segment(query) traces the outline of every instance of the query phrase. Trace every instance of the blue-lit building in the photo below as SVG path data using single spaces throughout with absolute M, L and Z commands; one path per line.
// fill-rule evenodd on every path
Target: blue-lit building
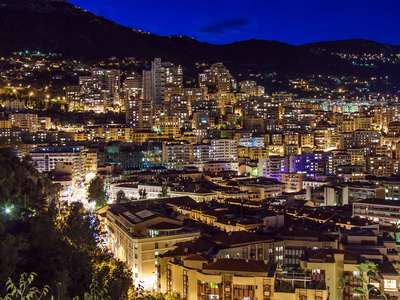
M 311 153 L 305 153 L 301 155 L 290 156 L 290 160 L 289 167 L 291 173 L 306 172 L 308 178 L 315 178 L 316 174 L 332 175 L 333 171 L 332 163 L 333 153 L 329 152 L 316 151 Z

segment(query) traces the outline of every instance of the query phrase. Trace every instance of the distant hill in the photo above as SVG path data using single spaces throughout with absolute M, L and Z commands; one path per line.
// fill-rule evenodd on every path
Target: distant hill
M 94 59 L 115 56 L 127 56 L 152 60 L 155 56 L 183 65 L 192 65 L 196 62 L 213 63 L 219 61 L 223 62 L 233 69 L 238 71 L 247 67 L 253 70 L 264 70 L 277 71 L 283 73 L 317 73 L 326 72 L 349 73 L 360 72 L 358 68 L 330 53 L 341 51 L 351 53 L 400 53 L 400 47 L 382 44 L 364 40 L 353 40 L 313 43 L 300 46 L 296 46 L 274 41 L 260 40 L 251 40 L 222 45 L 216 45 L 198 41 L 188 37 L 168 36 L 160 36 L 143 32 L 123 26 L 77 7 L 64 0 L 0 0 L 0 54 L 7 55 L 13 51 L 34 50 L 45 52 L 53 52 L 80 59 Z
M 386 54 L 400 54 L 400 46 L 394 46 L 387 44 L 383 44 L 373 41 L 361 39 L 348 39 L 350 40 L 329 41 L 307 44 L 301 46 L 301 47 L 312 48 L 323 48 L 328 49 L 332 52 L 342 52 L 356 54 L 370 53 L 379 54 L 381 53 Z

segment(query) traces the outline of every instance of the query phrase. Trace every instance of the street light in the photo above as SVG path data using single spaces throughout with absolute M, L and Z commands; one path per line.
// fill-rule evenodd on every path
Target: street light
M 5 208 L 4 210 L 6 214 L 8 217 L 8 221 L 10 221 L 11 216 L 12 218 L 11 214 L 12 216 L 12 211 L 14 207 L 14 205 L 12 204 L 6 204 Z

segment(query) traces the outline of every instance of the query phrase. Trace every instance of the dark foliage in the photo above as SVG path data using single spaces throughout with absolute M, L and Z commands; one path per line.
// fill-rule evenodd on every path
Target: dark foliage
M 103 251 L 97 247 L 97 241 L 99 234 L 99 224 L 97 218 L 86 211 L 81 203 L 77 202 L 70 205 L 58 202 L 56 195 L 58 190 L 46 177 L 36 171 L 27 160 L 20 161 L 9 149 L 0 148 L 0 274 L 0 295 L 5 293 L 4 289 L 6 281 L 10 278 L 16 282 L 23 273 L 35 272 L 38 276 L 34 284 L 39 288 L 43 288 L 47 284 L 50 288 L 49 296 L 53 295 L 62 299 L 71 299 L 76 296 L 82 298 L 92 281 L 93 273 L 97 274 L 100 284 L 107 284 L 113 299 L 119 299 L 128 289 L 131 283 L 131 275 L 123 263 L 112 259 L 108 253 Z
M 107 195 L 105 190 L 104 183 L 103 179 L 99 177 L 94 177 L 90 182 L 88 188 L 88 201 L 91 202 L 95 202 L 96 209 L 97 209 L 107 204 Z
M 119 190 L 116 195 L 115 203 L 124 203 L 129 201 L 129 200 L 126 195 L 124 191 L 123 190 Z

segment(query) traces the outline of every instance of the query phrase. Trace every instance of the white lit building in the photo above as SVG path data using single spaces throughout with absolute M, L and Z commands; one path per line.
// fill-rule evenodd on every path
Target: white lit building
M 74 179 L 78 181 L 83 179 L 85 174 L 85 168 L 86 164 L 85 153 L 84 148 L 79 146 L 47 146 L 43 147 L 37 147 L 29 154 L 31 157 L 35 167 L 39 172 L 49 172 L 55 169 L 57 162 L 63 162 L 72 163 L 72 167 L 74 176 Z
M 213 139 L 212 141 L 211 139 L 210 152 L 210 160 L 215 161 L 238 161 L 237 143 L 235 140 L 227 139 Z

